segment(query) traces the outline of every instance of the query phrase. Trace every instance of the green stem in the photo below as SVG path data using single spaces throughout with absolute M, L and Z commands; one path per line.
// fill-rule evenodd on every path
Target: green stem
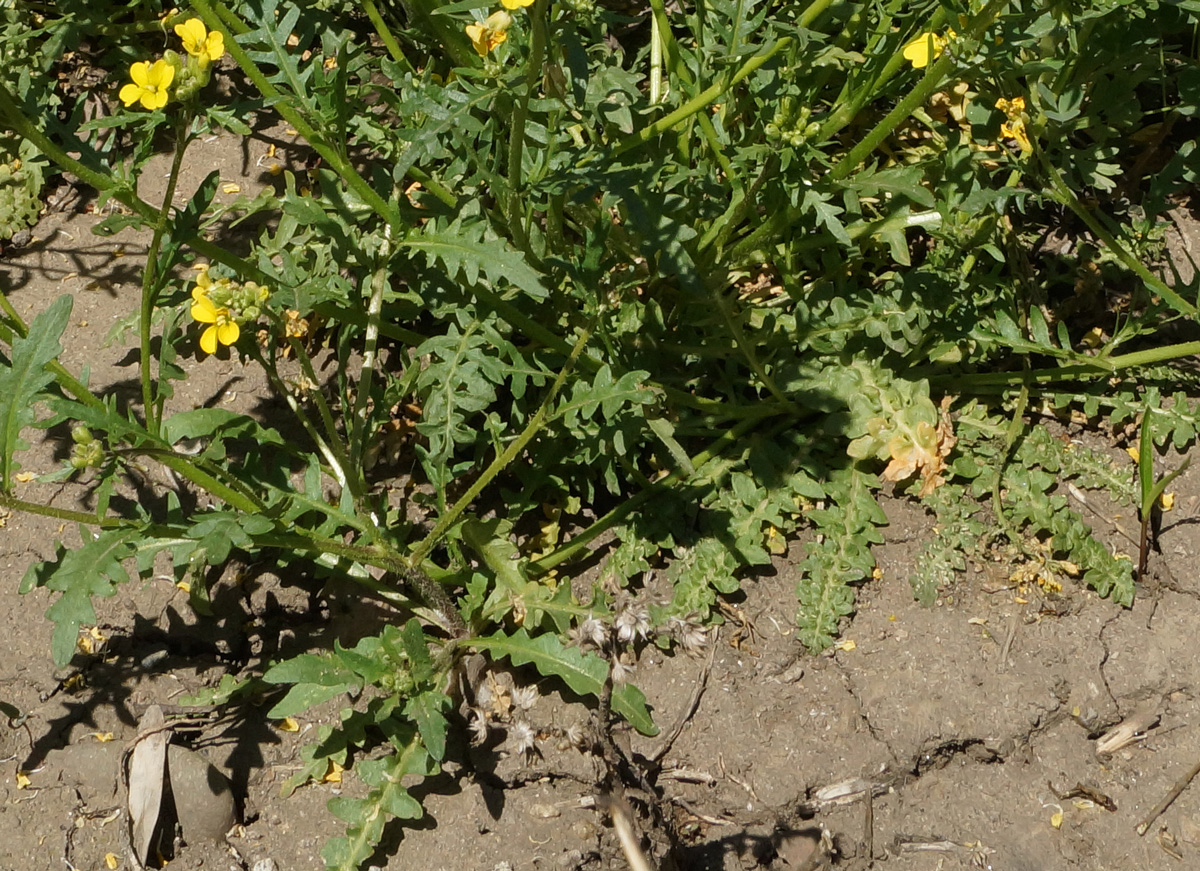
M 1125 369 L 1147 366 L 1192 356 L 1200 355 L 1200 342 L 1188 342 L 1154 348 L 1111 357 L 1097 357 L 1095 363 L 1083 363 L 1047 369 L 1038 369 L 1016 372 L 956 373 L 930 376 L 931 385 L 960 387 L 965 392 L 988 386 L 1012 387 L 1024 383 L 1034 384 L 1077 380 L 1090 376 L 1097 377 L 1106 376 Z M 913 372 L 914 378 L 920 372 Z
M 531 39 L 523 89 L 513 109 L 509 142 L 507 177 L 509 189 L 507 212 L 510 229 L 519 248 L 528 249 L 528 239 L 524 224 L 525 217 L 521 194 L 523 179 L 522 165 L 530 99 L 543 74 L 547 32 L 548 0 L 536 0 L 530 11 Z
M 1079 200 L 1066 184 L 1058 171 L 1039 149 L 1038 153 L 1039 163 L 1050 183 L 1052 197 L 1073 212 L 1113 253 L 1125 266 L 1136 274 L 1177 312 L 1187 316 L 1197 315 L 1197 307 L 1184 299 L 1148 269 L 1123 246 Z
M 427 190 L 451 209 L 456 209 L 458 205 L 458 198 L 453 192 L 427 173 L 415 166 L 410 166 L 405 174 L 418 182 Z
M 289 407 L 309 437 L 330 466 L 330 473 L 339 486 L 347 487 L 346 474 L 341 465 L 338 456 L 322 437 L 315 425 L 301 407 L 292 392 L 283 382 L 277 371 L 273 358 L 263 355 L 255 344 L 251 353 L 262 368 L 277 395 L 283 396 Z M 307 374 L 313 370 L 310 363 L 305 369 L 305 377 L 309 379 L 314 386 L 313 391 L 319 393 L 319 385 L 314 376 Z M 292 339 L 292 348 L 299 348 L 298 357 L 304 350 L 296 340 Z M 332 437 L 336 437 L 335 429 Z M 307 359 L 306 353 L 302 359 Z M 329 414 L 326 406 L 325 413 Z M 331 425 L 327 420 L 326 425 Z
M 242 492 L 227 485 L 212 475 L 198 468 L 186 458 L 168 450 L 139 452 L 151 456 L 161 464 L 171 469 L 181 476 L 210 494 L 220 499 L 233 508 L 246 514 L 258 514 L 264 510 L 264 506 L 256 500 Z
M 918 107 L 924 104 L 935 90 L 941 86 L 947 74 L 957 62 L 948 51 L 927 68 L 926 74 L 887 116 L 883 119 L 836 164 L 829 174 L 832 179 L 845 179 Z M 898 51 L 885 65 L 878 79 L 846 108 L 834 113 L 823 125 L 817 137 L 821 141 L 828 140 L 853 119 L 868 99 L 876 94 L 880 85 L 886 82 L 906 61 Z M 973 17 L 966 28 L 965 39 L 979 39 L 1009 0 L 992 0 Z M 939 29 L 945 13 L 939 8 L 930 19 L 930 28 Z
M 276 112 L 299 133 L 357 195 L 399 234 L 403 229 L 395 204 L 388 203 L 371 186 L 321 135 L 290 103 L 288 97 L 282 94 L 267 78 L 242 47 L 237 43 L 224 21 L 237 19 L 222 3 L 205 0 L 194 0 L 192 6 L 210 29 L 222 33 L 227 51 Z M 221 9 L 220 16 L 215 9 Z
M 590 338 L 592 331 L 590 327 L 582 331 L 567 360 L 539 407 L 525 428 L 489 466 L 472 485 L 439 520 L 433 529 L 414 549 L 409 556 L 411 566 L 418 566 L 464 511 L 493 479 L 514 460 L 544 425 L 551 405 Z
M 393 60 L 407 71 L 411 73 L 416 73 L 411 64 L 401 50 L 397 42 L 379 12 L 374 0 L 361 0 L 361 4 L 381 40 L 384 44 Z
M 162 205 L 156 220 L 144 267 L 139 322 L 140 359 L 139 364 L 145 426 L 152 435 L 158 436 L 160 432 L 160 418 L 155 400 L 153 374 L 151 370 L 151 331 L 153 316 L 161 286 L 158 258 L 164 235 L 168 232 L 174 196 L 177 186 L 184 155 L 190 142 L 189 131 L 191 113 L 186 111 L 176 130 L 176 146 Z
M 658 17 L 655 13 L 651 18 L 649 86 L 649 101 L 651 105 L 656 105 L 662 100 L 662 64 L 663 44 L 660 34 L 660 26 Z
M 53 518 L 62 522 L 74 523 L 108 529 L 120 527 L 126 522 L 123 518 L 115 517 L 102 518 L 98 519 L 96 515 L 23 500 L 0 492 L 0 508 L 41 516 Z
M 785 37 L 775 42 L 771 47 L 748 60 L 737 72 L 704 90 L 672 112 L 621 140 L 613 149 L 611 156 L 616 157 L 641 146 L 701 111 L 721 97 L 725 92 L 752 74 L 792 42 L 791 37 Z
M 797 410 L 794 404 L 782 393 L 761 363 L 730 310 L 730 306 L 722 294 L 710 284 L 709 295 L 720 312 L 735 345 L 768 392 L 780 403 L 793 413 Z
M 813 0 L 799 16 L 798 23 L 801 28 L 807 28 L 822 14 L 832 5 L 833 0 Z
M 837 163 L 829 173 L 830 178 L 840 180 L 850 175 L 874 150 L 884 140 L 920 106 L 924 104 L 932 93 L 941 86 L 946 75 L 957 62 L 950 54 L 943 54 L 937 61 L 928 67 L 924 76 L 902 100 Z
M 357 389 L 350 423 L 349 446 L 349 467 L 346 472 L 354 475 L 356 479 L 361 476 L 364 441 L 364 432 L 375 373 L 377 347 L 383 297 L 386 288 L 391 249 L 390 242 L 390 228 L 386 228 L 378 255 L 378 266 L 371 278 L 371 290 L 367 308 L 367 320 Z M 365 490 L 365 486 L 360 483 L 359 488 Z

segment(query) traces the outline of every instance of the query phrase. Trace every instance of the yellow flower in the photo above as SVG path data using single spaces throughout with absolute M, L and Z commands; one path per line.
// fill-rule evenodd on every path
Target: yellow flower
M 201 286 L 198 275 L 197 286 L 192 289 L 193 304 L 191 310 L 191 315 L 196 322 L 210 324 L 200 336 L 200 347 L 205 353 L 212 354 L 216 352 L 219 344 L 232 345 L 237 342 L 240 335 L 240 329 L 229 309 L 215 306 L 208 295 L 207 286 Z
M 945 37 L 932 33 L 921 33 L 903 49 L 903 56 L 912 63 L 913 67 L 918 69 L 926 67 L 931 60 L 941 55 L 950 39 L 956 36 L 954 30 L 948 30 Z
M 1017 97 L 1010 100 L 1003 98 L 997 99 L 996 108 L 1005 113 L 1007 120 L 1000 125 L 1000 134 L 1002 138 L 1015 139 L 1023 154 L 1029 155 L 1033 150 L 1023 116 L 1026 106 L 1024 97 Z
M 998 99 L 995 105 L 997 109 L 1002 110 L 1010 120 L 1016 120 L 1025 111 L 1026 105 L 1025 101 L 1023 97 L 1017 97 L 1011 100 L 1004 98 Z
M 535 0 L 501 0 L 501 3 L 504 8 L 510 10 L 514 10 L 531 6 Z
M 187 53 L 199 59 L 202 66 L 220 59 L 224 55 L 225 51 L 222 34 L 218 32 L 208 32 L 203 22 L 197 18 L 192 18 L 181 24 L 175 26 L 174 31 L 180 38 Z
M 481 23 L 477 22 L 467 25 L 465 30 L 475 49 L 481 57 L 485 57 L 495 48 L 506 41 L 508 28 L 512 25 L 512 18 L 508 13 L 502 10 L 498 10 Z
M 152 64 L 143 61 L 134 63 L 130 69 L 131 84 L 124 85 L 118 95 L 127 108 L 140 101 L 145 110 L 161 109 L 168 101 L 169 96 L 168 89 L 175 77 L 175 68 L 160 58 Z

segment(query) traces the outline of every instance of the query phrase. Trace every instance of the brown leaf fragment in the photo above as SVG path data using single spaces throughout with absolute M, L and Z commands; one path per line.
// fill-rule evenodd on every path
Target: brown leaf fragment
M 161 707 L 154 705 L 149 707 L 139 722 L 139 732 L 133 743 L 128 762 L 127 792 L 134 857 L 143 867 L 150 858 L 156 826 L 160 811 L 166 774 L 166 759 L 169 734 Z
M 920 472 L 922 482 L 919 494 L 922 498 L 930 494 L 946 481 L 941 475 L 947 469 L 946 459 L 955 446 L 957 441 L 948 412 L 952 397 L 943 397 L 940 409 L 940 419 L 936 428 L 924 421 L 917 424 L 915 434 L 898 434 L 889 441 L 888 450 L 892 459 L 881 475 L 884 480 L 895 482 L 903 481 Z
M 1159 700 L 1153 699 L 1140 706 L 1135 712 L 1107 731 L 1096 742 L 1096 755 L 1109 755 L 1131 744 L 1144 739 L 1145 733 L 1159 723 Z

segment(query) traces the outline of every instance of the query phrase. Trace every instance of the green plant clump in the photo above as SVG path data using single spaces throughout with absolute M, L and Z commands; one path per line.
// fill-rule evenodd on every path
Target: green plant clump
M 324 851 L 330 869 L 364 867 L 390 827 L 425 813 L 404 784 L 437 772 L 462 714 L 486 734 L 489 718 L 459 705 L 470 659 L 530 669 L 652 735 L 651 706 L 626 673 L 629 651 L 649 642 L 694 649 L 725 598 L 772 563 L 796 594 L 796 637 L 814 653 L 830 647 L 855 610 L 855 587 L 874 576 L 884 489 L 934 510 L 940 530 L 913 584 L 922 602 L 955 584 L 979 547 L 1057 570 L 1126 605 L 1136 592 L 1131 562 L 1098 542 L 1065 487 L 1130 487 L 1116 469 L 1066 453 L 1033 413 L 1115 430 L 1155 409 L 1154 444 L 1185 448 L 1195 440 L 1194 390 L 1179 361 L 1200 351 L 1186 336 L 1197 311 L 1197 284 L 1169 283 L 1145 264 L 1160 250 L 1166 211 L 1197 179 L 1194 39 L 1200 10 L 1186 2 L 987 0 L 775 3 L 729 0 L 617 10 L 585 0 L 374 3 L 202 0 L 159 18 L 159 4 L 131 0 L 6 15 L 0 50 L 0 126 L 23 143 L 0 177 L 0 235 L 34 221 L 42 160 L 96 191 L 97 235 L 142 232 L 148 243 L 139 301 L 112 333 L 138 360 L 137 398 L 101 393 L 59 361 L 73 303 L 64 295 L 27 320 L 0 294 L 0 507 L 51 516 L 80 529 L 81 544 L 29 569 L 21 589 L 49 591 L 54 661 L 66 665 L 96 615 L 92 602 L 168 560 L 201 614 L 234 561 L 289 575 L 347 582 L 392 610 L 389 625 L 225 679 L 207 701 L 227 705 L 268 693 L 275 718 L 350 694 L 337 725 L 322 729 L 287 789 L 321 777 L 333 762 L 358 772 L 367 795 L 330 802 L 348 830 Z M 257 366 L 288 414 L 265 422 L 221 407 L 183 407 L 173 389 L 217 355 Z M 240 136 L 268 172 L 254 190 L 218 199 L 219 173 L 184 191 L 180 171 L 213 134 Z M 82 511 L 20 499 L 13 490 L 31 429 L 71 432 L 61 468 L 41 478 L 75 482 Z M 154 502 L 122 500 L 129 476 L 157 464 L 179 483 Z M 253 137 L 264 127 L 294 138 L 287 161 Z M 601 558 L 600 578 L 587 593 L 572 583 L 586 557 Z M 168 179 L 162 201 L 143 200 L 138 182 L 152 171 Z M 645 581 L 657 571 L 671 592 L 651 602 Z

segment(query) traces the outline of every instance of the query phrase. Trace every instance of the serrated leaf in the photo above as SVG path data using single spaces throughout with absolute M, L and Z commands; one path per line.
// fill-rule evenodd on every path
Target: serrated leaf
M 486 240 L 481 237 L 483 230 L 482 226 L 477 230 L 465 229 L 457 223 L 443 231 L 435 231 L 412 237 L 399 243 L 397 247 L 423 252 L 431 261 L 441 261 L 450 277 L 462 276 L 468 286 L 476 284 L 481 273 L 493 288 L 500 290 L 507 284 L 516 287 L 535 300 L 545 300 L 549 295 L 539 274 L 528 265 L 522 255 L 510 247 L 502 240 Z
M 0 491 L 9 492 L 12 486 L 12 475 L 15 470 L 14 453 L 27 447 L 20 436 L 21 430 L 35 421 L 34 404 L 43 390 L 54 381 L 54 375 L 45 369 L 62 351 L 60 340 L 69 319 L 73 303 L 72 296 L 63 295 L 32 320 L 26 337 L 13 337 L 8 367 L 0 369 Z
M 401 642 L 408 659 L 410 673 L 415 681 L 423 682 L 433 675 L 433 663 L 428 650 L 427 640 L 419 622 L 416 618 L 411 618 L 404 626 L 400 636 Z
M 434 691 L 427 691 L 408 699 L 403 709 L 403 713 L 416 723 L 422 739 L 431 757 L 439 762 L 444 758 L 447 724 L 445 712 L 450 700 L 442 693 Z
M 27 592 L 37 586 L 63 593 L 47 610 L 46 615 L 55 625 L 52 640 L 52 655 L 56 665 L 63 668 L 75 653 L 80 625 L 95 623 L 95 613 L 91 601 L 92 596 L 111 597 L 119 584 L 130 580 L 121 561 L 135 555 L 136 548 L 130 539 L 143 535 L 140 529 L 129 529 L 110 531 L 93 538 L 91 532 L 81 528 L 80 534 L 85 542 L 80 548 L 68 551 L 60 545 L 56 561 L 37 563 L 29 568 L 20 585 L 21 592 Z
M 577 694 L 599 697 L 608 671 L 608 664 L 597 656 L 584 653 L 577 648 L 564 646 L 558 636 L 547 632 L 532 639 L 524 629 L 520 629 L 510 636 L 499 630 L 494 635 L 472 639 L 475 645 L 496 655 L 509 657 L 515 666 L 532 664 L 542 676 L 558 676 Z M 646 706 L 644 695 L 634 686 L 626 684 L 613 688 L 612 709 L 621 714 L 642 734 L 653 735 L 659 733 Z

